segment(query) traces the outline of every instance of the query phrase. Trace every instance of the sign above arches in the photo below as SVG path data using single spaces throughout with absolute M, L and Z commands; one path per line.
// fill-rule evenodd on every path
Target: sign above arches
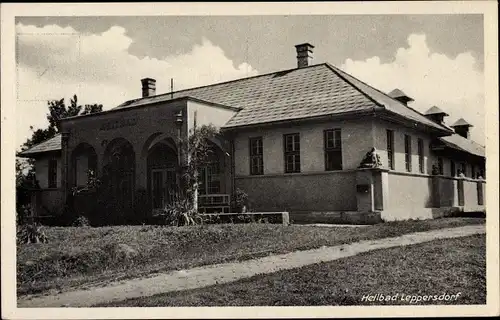
M 128 118 L 130 119 L 117 119 L 104 123 L 100 128 L 101 131 L 111 130 L 121 128 L 123 127 L 134 126 L 137 124 L 137 119 L 133 118 Z

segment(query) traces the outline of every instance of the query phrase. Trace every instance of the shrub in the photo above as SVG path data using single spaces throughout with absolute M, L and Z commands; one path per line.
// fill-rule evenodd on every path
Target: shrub
M 203 220 L 193 206 L 192 202 L 187 198 L 178 196 L 174 196 L 173 201 L 166 206 L 163 211 L 161 215 L 164 221 L 168 225 L 177 226 L 181 226 L 194 225 L 203 223 Z
M 33 217 L 33 212 L 31 204 L 26 204 L 28 205 L 23 205 L 19 207 L 16 211 L 16 225 L 22 225 L 28 222 L 28 218 L 29 219 Z
M 48 239 L 42 227 L 39 223 L 33 222 L 35 223 L 26 224 L 19 227 L 16 234 L 17 238 L 17 244 L 44 243 L 48 243 Z
M 237 188 L 233 196 L 233 207 L 236 212 L 246 212 L 248 208 L 248 196 L 246 192 L 238 188 Z
M 86 217 L 82 215 L 76 218 L 72 224 L 72 226 L 79 227 L 87 227 L 91 225 L 89 219 Z

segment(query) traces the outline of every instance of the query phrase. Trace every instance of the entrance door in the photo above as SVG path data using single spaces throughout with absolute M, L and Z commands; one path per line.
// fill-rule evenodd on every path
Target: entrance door
M 168 204 L 172 201 L 177 182 L 175 168 L 164 168 L 160 169 L 151 169 L 151 183 L 152 205 L 153 216 L 159 214 L 165 207 Z

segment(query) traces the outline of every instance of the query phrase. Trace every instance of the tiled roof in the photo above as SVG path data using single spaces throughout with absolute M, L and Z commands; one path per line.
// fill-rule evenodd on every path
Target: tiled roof
M 60 151 L 61 149 L 61 134 L 58 134 L 54 136 L 54 137 L 40 143 L 26 150 L 19 153 L 19 156 L 30 156 L 41 153 L 53 151 Z
M 427 115 L 438 114 L 443 114 L 447 116 L 448 116 L 448 114 L 436 106 L 434 106 L 432 107 L 424 113 Z
M 203 100 L 239 108 L 242 109 L 223 127 L 234 127 L 243 125 L 256 124 L 283 120 L 287 120 L 344 112 L 368 109 L 373 107 L 373 103 L 361 94 L 350 85 L 341 79 L 325 65 L 321 64 L 309 67 L 294 69 L 217 84 L 174 92 L 173 98 L 188 96 Z M 166 94 L 135 100 L 121 105 L 116 108 L 123 108 L 163 101 L 171 99 L 170 94 Z
M 356 112 L 378 110 L 386 110 L 410 120 L 441 130 L 452 132 L 448 127 L 439 124 L 427 118 L 423 114 L 331 65 L 325 63 L 306 67 L 293 69 L 200 87 L 128 101 L 118 106 L 113 110 L 144 106 L 183 97 L 189 97 L 210 102 L 242 109 L 223 126 L 227 128 L 272 122 Z M 26 155 L 55 150 L 60 150 L 60 135 L 23 152 L 22 155 Z
M 400 115 L 408 119 L 419 122 L 432 127 L 437 128 L 448 131 L 450 131 L 450 129 L 439 124 L 429 119 L 419 112 L 412 108 L 407 106 L 399 101 L 359 80 L 335 67 L 330 65 L 331 68 L 335 70 L 348 81 L 361 91 L 372 99 L 378 104 L 382 106 L 387 110 Z
M 445 146 L 458 150 L 467 152 L 468 153 L 482 157 L 485 157 L 485 147 L 469 139 L 467 139 L 457 134 L 452 134 L 454 135 L 438 138 L 443 142 Z
M 302 68 L 298 68 L 201 87 L 183 90 L 176 92 L 128 101 L 114 109 L 140 106 L 186 96 L 243 109 L 225 124 L 225 128 L 320 116 L 339 114 L 348 112 L 365 111 L 385 108 L 411 120 L 417 121 L 432 127 L 448 131 L 448 129 L 429 120 L 419 113 L 398 101 L 328 64 L 320 64 Z
M 452 126 L 452 127 L 457 126 L 473 126 L 470 124 L 462 118 L 461 118 L 455 122 Z

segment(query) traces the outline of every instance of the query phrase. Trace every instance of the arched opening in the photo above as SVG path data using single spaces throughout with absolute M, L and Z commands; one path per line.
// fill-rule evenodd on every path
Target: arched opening
M 121 222 L 121 219 L 128 217 L 133 214 L 134 204 L 135 176 L 135 153 L 133 147 L 130 142 L 122 138 L 118 138 L 111 141 L 106 148 L 104 155 L 104 164 L 102 178 L 103 191 L 106 197 L 106 211 L 114 218 L 112 222 Z
M 147 154 L 147 174 L 149 201 L 152 214 L 155 215 L 165 208 L 168 204 L 172 202 L 175 195 L 178 183 L 178 157 L 173 139 L 165 136 L 158 136 L 151 141 L 149 146 L 145 146 Z
M 71 182 L 73 186 L 79 187 L 86 186 L 88 182 L 89 175 L 89 171 L 96 172 L 97 164 L 97 155 L 94 148 L 90 144 L 86 143 L 81 143 L 72 151 L 71 156 L 72 178 Z

